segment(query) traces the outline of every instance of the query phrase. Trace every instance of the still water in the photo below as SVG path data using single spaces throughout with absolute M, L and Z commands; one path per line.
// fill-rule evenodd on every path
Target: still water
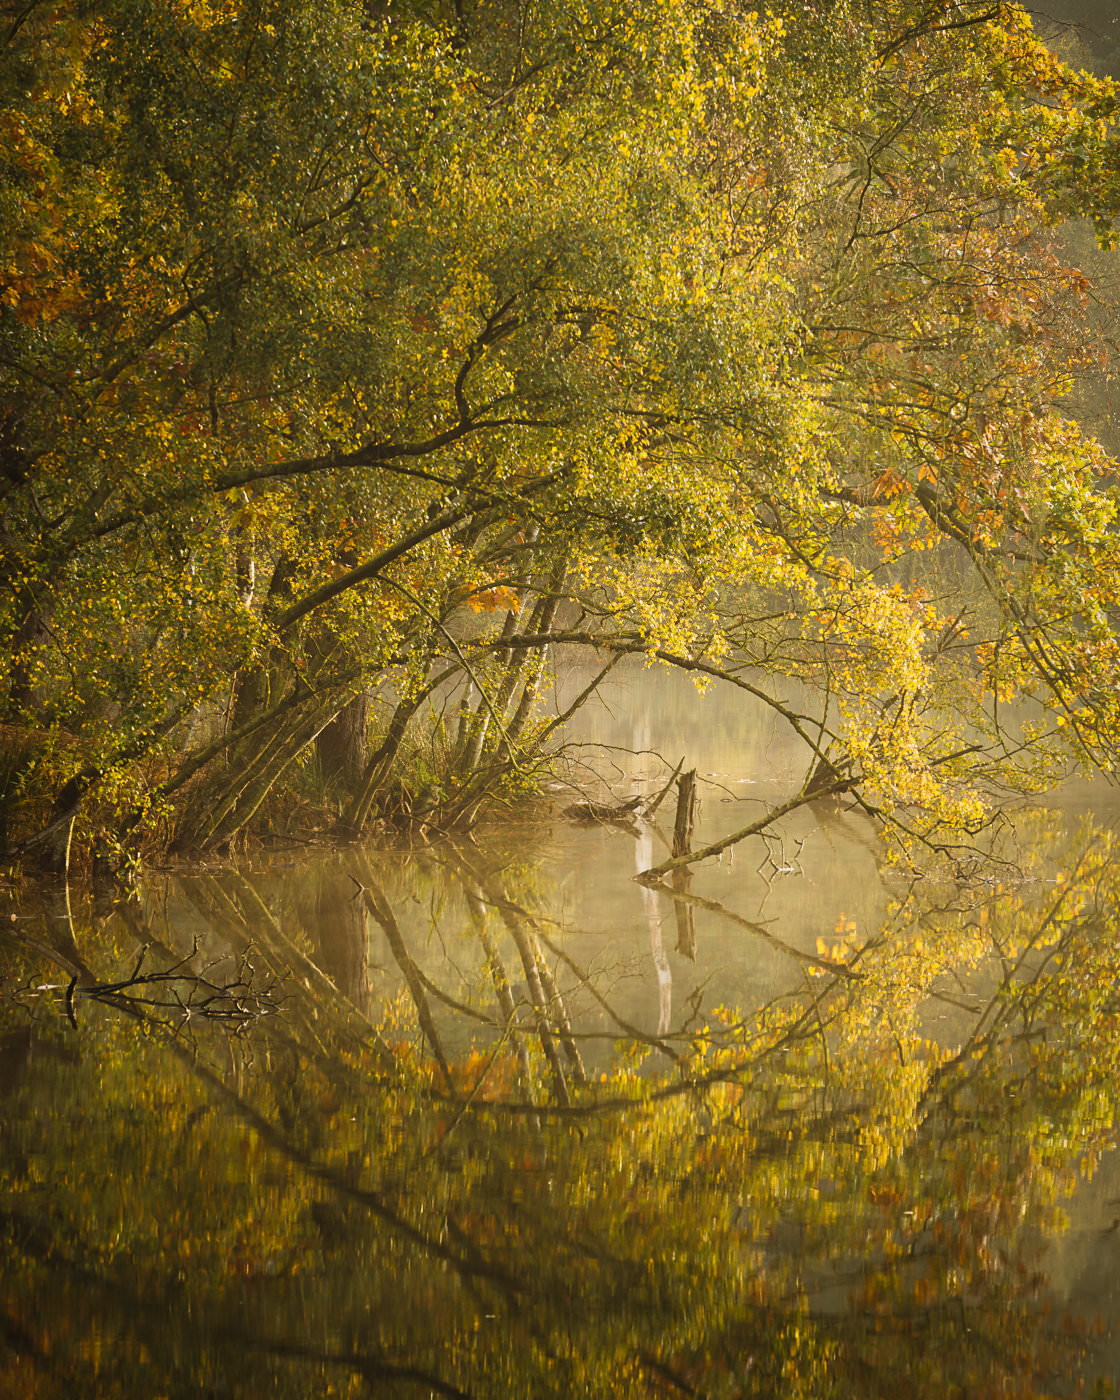
M 281 848 L 246 862 L 152 872 L 128 903 L 72 888 L 9 898 L 0 967 L 0 1394 L 15 1396 L 821 1396 L 1066 1394 L 1119 1374 L 1120 1170 L 1114 1144 L 1120 998 L 1114 810 L 1095 792 L 1017 818 L 968 887 L 907 879 L 887 861 L 866 818 L 834 798 L 793 813 L 767 842 L 755 837 L 699 865 L 679 888 L 651 890 L 632 877 L 670 854 L 674 792 L 647 822 L 580 822 L 564 812 L 580 795 L 558 788 L 551 811 L 411 852 Z M 604 803 L 661 792 L 681 758 L 700 780 L 696 849 L 744 826 L 800 788 L 808 755 L 757 707 L 636 666 L 583 721 L 568 774 Z

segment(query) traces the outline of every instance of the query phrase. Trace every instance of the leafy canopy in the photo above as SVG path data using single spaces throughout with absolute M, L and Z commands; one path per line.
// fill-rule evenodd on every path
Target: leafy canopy
M 1073 381 L 1112 351 L 1086 331 L 1087 276 L 1065 262 L 1053 225 L 1083 215 L 1109 245 L 1120 193 L 1114 85 L 1062 65 L 1038 42 L 1022 9 L 962 2 L 711 7 L 701 0 L 575 1 L 531 12 L 512 4 L 42 3 L 11 21 L 0 49 L 0 296 L 3 702 L 11 733 L 5 792 L 19 838 L 82 811 L 199 845 L 233 840 L 348 705 L 380 685 L 387 700 L 343 806 L 360 827 L 409 779 L 401 742 L 433 685 L 462 683 L 459 732 L 446 734 L 439 795 L 448 820 L 471 820 L 485 796 L 524 779 L 546 730 L 534 717 L 542 656 L 553 643 L 645 652 L 737 681 L 748 666 L 776 705 L 901 839 L 936 844 L 979 821 L 992 784 L 1038 785 L 1069 759 L 1113 767 L 1118 733 L 1116 490 L 1111 461 L 1060 409 Z M 1012 699 L 1036 705 L 1034 728 L 1004 722 Z M 811 697 L 800 720 L 783 701 L 792 677 Z

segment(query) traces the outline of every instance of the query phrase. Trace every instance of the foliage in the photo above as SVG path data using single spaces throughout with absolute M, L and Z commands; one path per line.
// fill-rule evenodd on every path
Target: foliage
M 685 0 L 398 5 L 35 0 L 7 20 L 0 51 L 0 238 L 0 453 L 4 554 L 0 585 L 4 714 L 22 755 L 4 777 L 11 853 L 57 850 L 62 831 L 90 850 L 99 825 L 121 842 L 226 847 L 263 816 L 271 793 L 361 696 L 381 697 L 370 735 L 353 734 L 338 803 L 351 831 L 389 813 L 460 825 L 502 790 L 524 790 L 550 731 L 536 715 L 543 664 L 552 646 L 643 651 L 735 680 L 749 666 L 778 706 L 791 676 L 813 696 L 806 732 L 904 845 L 945 845 L 978 825 L 993 785 L 1041 785 L 1068 759 L 1112 768 L 1117 734 L 1115 483 L 1112 462 L 1059 409 L 1072 381 L 1109 349 L 1083 334 L 1088 278 L 1059 258 L 1054 221 L 1084 215 L 1108 244 L 1119 201 L 1115 87 L 1053 59 L 1016 6 L 857 0 L 755 9 Z M 427 699 L 454 690 L 440 773 L 423 785 L 403 761 Z M 1005 719 L 1012 699 L 1039 707 L 1032 733 Z

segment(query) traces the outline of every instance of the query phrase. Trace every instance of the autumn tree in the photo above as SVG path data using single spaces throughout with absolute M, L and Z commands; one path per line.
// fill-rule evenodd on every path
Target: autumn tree
M 3 233 L 9 253 L 0 285 L 5 785 L 12 851 L 58 847 L 60 832 L 226 846 L 260 818 L 279 781 L 318 754 L 343 826 L 360 831 L 378 817 L 469 824 L 496 791 L 528 790 L 553 727 L 536 712 L 544 658 L 559 644 L 598 649 L 603 670 L 633 651 L 763 689 L 833 772 L 903 839 L 939 843 L 982 820 L 982 790 L 1042 781 L 1067 758 L 1109 766 L 1116 736 L 1111 464 L 1058 407 L 1085 354 L 1077 311 L 1088 281 L 1055 257 L 1049 226 L 1084 213 L 1108 241 L 1117 200 L 1113 87 L 1054 61 L 1016 7 L 949 3 L 716 9 L 690 0 L 599 7 L 577 0 L 528 16 L 515 6 L 70 5 L 41 2 L 11 16 L 2 49 Z M 1040 704 L 1037 735 L 1007 729 L 1003 706 L 1020 695 Z M 418 765 L 416 731 L 435 695 L 452 698 Z M 801 717 L 781 700 L 790 677 L 816 690 Z

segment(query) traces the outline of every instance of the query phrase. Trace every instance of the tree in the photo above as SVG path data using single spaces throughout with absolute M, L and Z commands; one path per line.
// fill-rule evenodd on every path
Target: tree
M 3 51 L 4 237 L 11 254 L 0 290 L 5 557 L 0 594 L 11 850 L 35 851 L 43 833 L 115 831 L 112 840 L 225 846 L 261 818 L 280 781 L 378 693 L 370 752 L 335 795 L 349 830 L 383 817 L 469 823 L 496 792 L 528 788 L 551 727 L 535 716 L 543 657 L 563 642 L 615 659 L 635 650 L 741 683 L 747 666 L 820 757 L 901 837 L 945 846 L 982 819 L 981 785 L 1036 783 L 1067 758 L 1110 766 L 1115 742 L 1113 496 L 1110 462 L 1055 406 L 1088 355 L 1077 314 L 1087 279 L 1056 260 L 1048 225 L 1077 212 L 1109 239 L 1117 204 L 1113 87 L 1053 60 L 1016 7 L 949 3 L 712 9 L 696 0 L 520 7 L 184 4 L 29 5 L 10 22 Z M 1002 720 L 1010 695 L 1028 695 L 1050 719 L 1029 742 Z M 453 712 L 416 761 L 417 716 L 454 686 Z M 779 698 L 791 675 L 816 688 L 811 714 L 793 716 Z

